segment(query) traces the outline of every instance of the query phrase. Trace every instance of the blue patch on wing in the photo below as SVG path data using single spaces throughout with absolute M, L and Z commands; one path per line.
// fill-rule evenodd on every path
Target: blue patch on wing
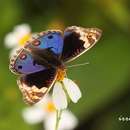
M 39 38 L 40 43 L 39 47 L 38 45 L 37 47 L 42 49 L 51 48 L 51 49 L 55 54 L 60 55 L 62 53 L 63 47 L 63 38 L 60 32 L 48 32 L 48 33 L 44 35 Z
M 15 69 L 15 71 L 16 69 L 18 73 L 27 74 L 35 73 L 36 72 L 46 69 L 45 67 L 37 64 L 34 60 L 32 56 L 29 52 L 24 49 L 23 50 L 17 58 L 14 65 Z

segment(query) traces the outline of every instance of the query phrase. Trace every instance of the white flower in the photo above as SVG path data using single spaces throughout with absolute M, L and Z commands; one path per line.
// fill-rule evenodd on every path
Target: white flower
M 39 102 L 31 107 L 26 108 L 24 109 L 22 114 L 23 118 L 25 121 L 26 122 L 30 124 L 34 124 L 42 122 L 44 122 L 44 124 L 45 130 L 54 130 L 56 121 L 56 110 L 52 101 L 50 97 L 48 96 L 45 97 Z M 78 122 L 77 118 L 72 114 L 73 113 L 67 110 L 64 110 L 62 113 L 60 122 L 59 123 L 59 129 L 57 130 L 71 130 L 75 128 L 77 126 Z
M 17 47 L 18 48 L 24 45 L 26 42 L 27 41 L 30 39 L 31 35 L 31 29 L 29 25 L 27 24 L 23 24 L 15 26 L 12 32 L 8 33 L 5 37 L 4 42 L 6 47 L 12 49 L 11 51 L 11 55 L 14 51 L 14 49 L 15 51 Z
M 55 85 L 54 85 L 52 97 L 53 98 L 53 102 L 55 105 L 55 106 L 58 110 L 62 109 L 66 109 L 68 104 L 68 98 L 67 100 L 68 96 L 72 101 L 72 102 L 77 103 L 78 101 L 82 96 L 81 92 L 79 88 L 76 83 L 75 83 L 71 80 L 67 78 L 65 78 L 61 81 L 56 81 Z

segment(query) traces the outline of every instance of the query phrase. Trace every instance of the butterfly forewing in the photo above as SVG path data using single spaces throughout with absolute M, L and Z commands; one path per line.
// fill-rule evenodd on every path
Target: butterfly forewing
M 61 32 L 57 30 L 47 30 L 49 31 L 42 32 L 38 34 L 38 36 L 31 38 L 33 39 L 29 41 L 27 45 L 25 45 L 25 48 L 31 49 L 31 48 L 46 49 L 50 48 L 52 52 L 59 56 L 60 54 L 61 56 L 63 45 L 63 37 Z
M 100 29 L 96 28 L 85 28 L 74 26 L 70 26 L 72 27 L 69 27 L 65 30 L 64 35 L 64 44 L 61 58 L 64 62 L 68 62 L 75 59 L 76 58 L 88 50 L 93 46 L 94 46 L 96 42 L 100 39 L 102 32 Z
M 45 68 L 46 70 L 45 66 L 41 65 L 43 66 L 37 64 L 32 56 L 32 54 L 24 48 L 23 48 L 21 49 L 19 50 L 21 51 L 17 51 L 15 55 L 11 58 L 9 67 L 12 72 L 16 74 L 22 74 L 26 75 L 24 74 L 29 74 L 44 70 Z

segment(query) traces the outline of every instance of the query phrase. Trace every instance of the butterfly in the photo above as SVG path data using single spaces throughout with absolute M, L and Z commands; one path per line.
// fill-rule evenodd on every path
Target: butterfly
M 23 95 L 23 97 L 26 103 L 31 104 L 31 105 L 36 103 L 42 99 L 45 94 L 49 91 L 57 80 L 61 80 L 65 77 L 66 73 L 65 72 L 66 68 L 65 63 L 69 62 L 75 59 L 95 45 L 100 38 L 102 33 L 101 29 L 95 28 L 86 28 L 75 26 L 70 26 L 65 29 L 64 32 L 62 32 L 58 30 L 50 30 L 42 32 L 38 34 L 25 44 L 25 46 L 17 51 L 16 50 L 16 54 L 11 57 L 9 67 L 12 72 L 18 75 L 19 75 L 19 77 L 17 81 L 19 87 Z

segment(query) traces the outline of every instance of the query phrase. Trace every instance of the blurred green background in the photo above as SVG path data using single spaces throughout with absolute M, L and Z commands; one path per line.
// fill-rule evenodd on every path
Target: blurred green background
M 21 115 L 21 112 L 26 106 L 22 100 L 21 94 L 16 83 L 16 77 L 9 71 L 8 67 L 9 61 L 8 56 L 10 50 L 4 46 L 4 38 L 6 34 L 12 30 L 14 26 L 23 23 L 28 23 L 31 27 L 33 32 L 39 32 L 45 30 L 49 28 L 53 29 L 75 25 L 86 27 L 97 27 L 103 30 L 103 34 L 101 39 L 97 45 L 79 58 L 71 64 L 74 64 L 86 62 L 90 62 L 90 64 L 82 67 L 72 68 L 68 70 L 68 77 L 72 79 L 77 81 L 80 87 L 83 94 L 83 98 L 76 104 L 71 104 L 70 108 L 76 115 L 79 119 L 79 125 L 76 130 L 130 130 L 130 121 L 118 121 L 120 116 L 126 117 L 130 117 L 130 57 L 130 0 L 82 0 L 78 1 L 74 0 L 5 0 L 1 0 L 0 3 L 0 94 L 0 130 L 18 130 L 36 130 L 41 129 L 39 125 L 29 125 L 24 122 Z

